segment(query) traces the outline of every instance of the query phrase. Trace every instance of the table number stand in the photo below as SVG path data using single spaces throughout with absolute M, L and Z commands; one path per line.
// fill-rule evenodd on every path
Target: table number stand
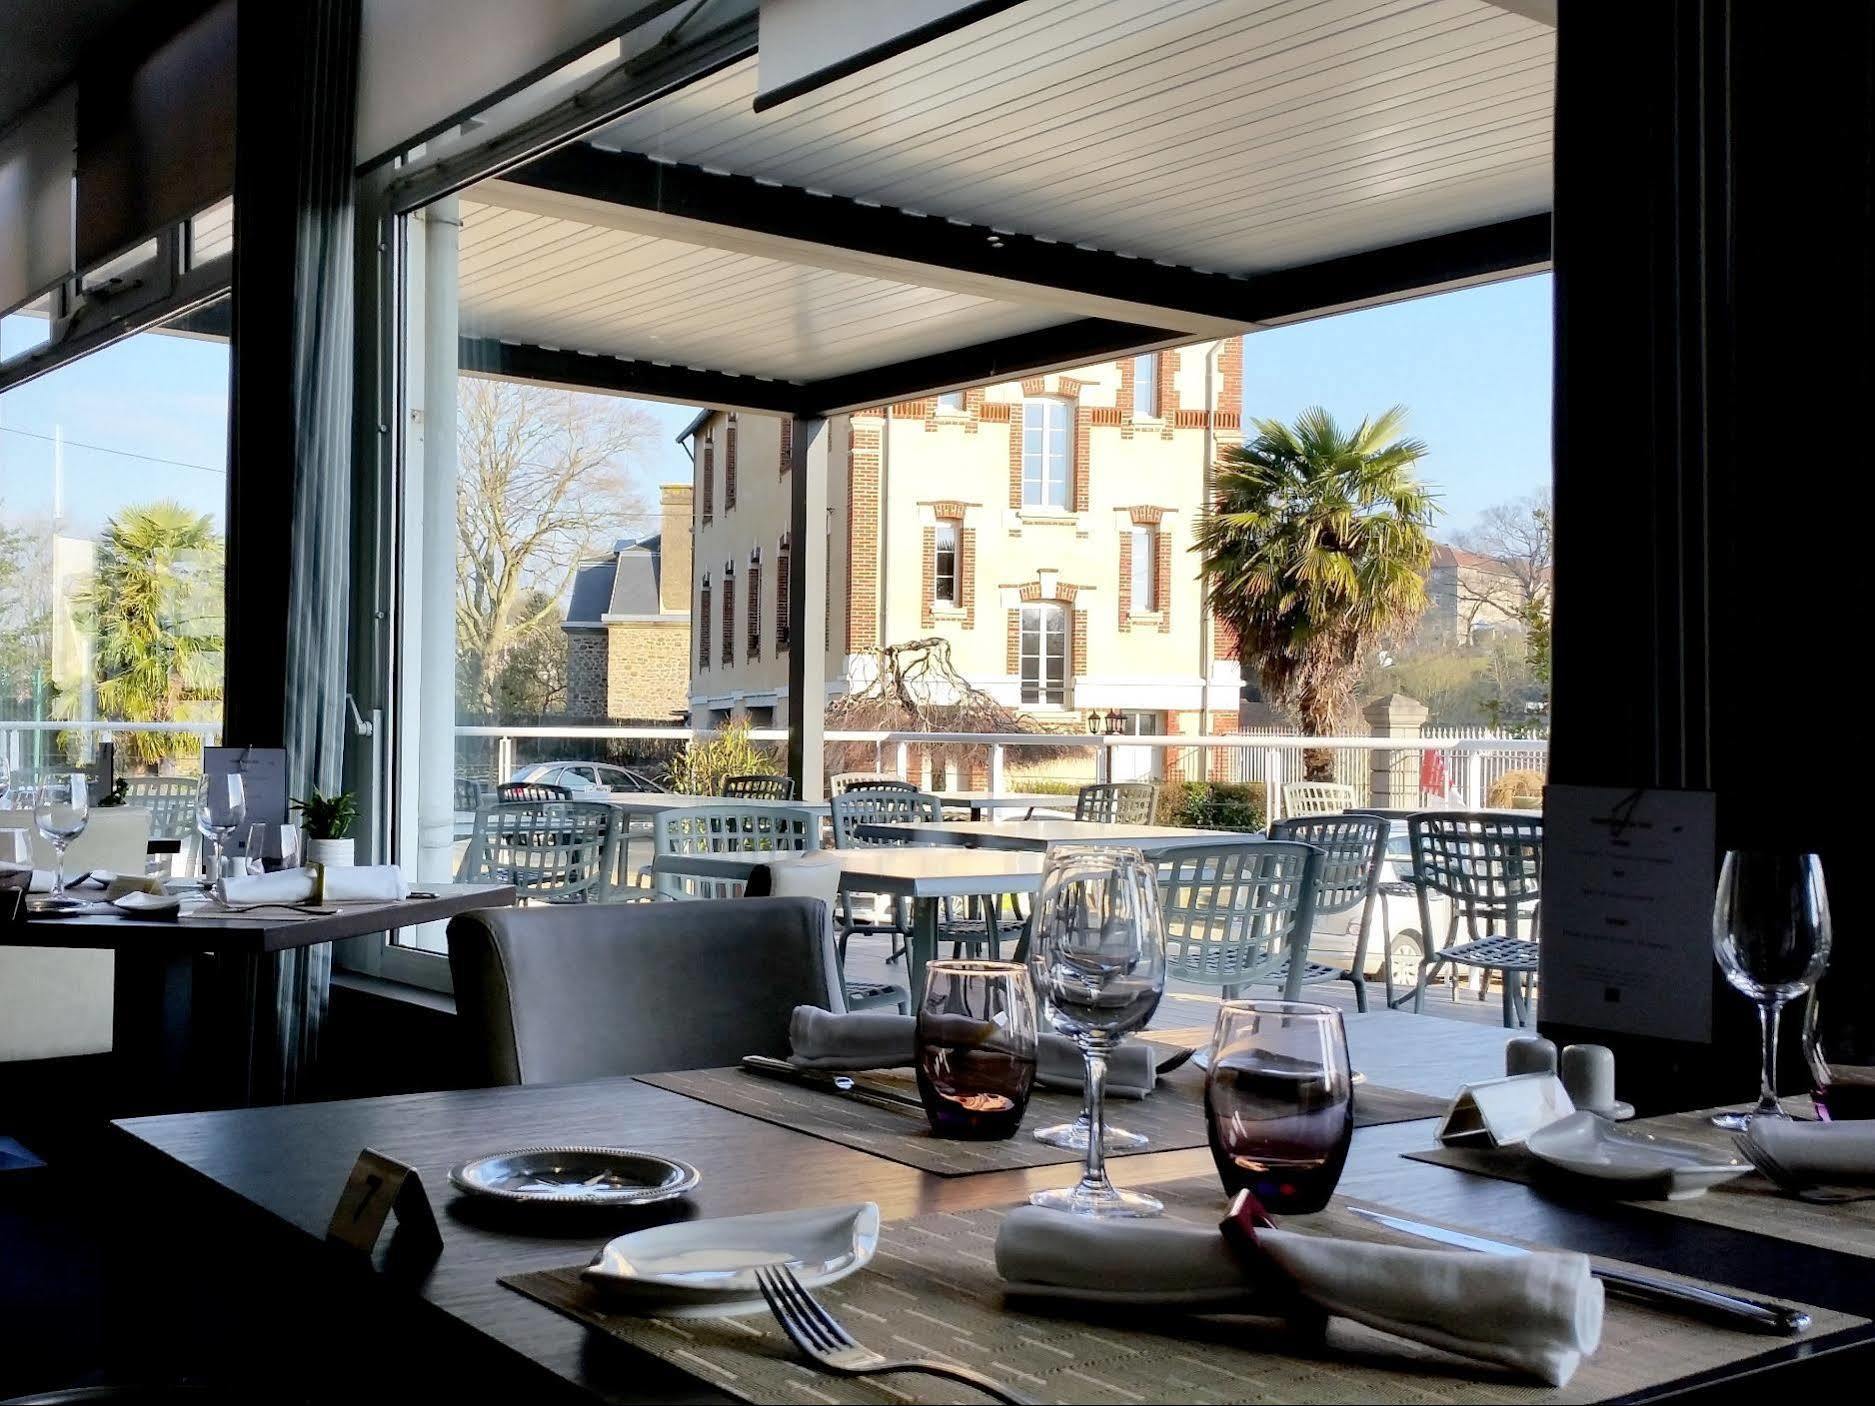
M 393 1237 L 395 1246 L 438 1252 L 443 1245 L 435 1215 L 416 1169 L 365 1147 L 354 1164 L 327 1230 L 326 1241 L 348 1247 L 368 1257 L 373 1252 L 388 1217 L 395 1213 L 399 1226 Z

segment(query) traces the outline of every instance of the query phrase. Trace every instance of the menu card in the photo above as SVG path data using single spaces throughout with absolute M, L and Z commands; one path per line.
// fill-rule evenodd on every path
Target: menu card
M 228 853 L 240 854 L 245 843 L 248 826 L 257 823 L 282 825 L 287 822 L 286 756 L 284 748 L 216 746 L 205 746 L 203 750 L 203 775 L 221 775 L 233 772 L 242 775 L 245 800 L 245 821 L 231 840 Z
M 1713 956 L 1711 922 L 1716 876 L 1715 798 L 1712 792 L 1553 785 L 1544 792 L 1545 873 L 1541 920 L 1541 1008 L 1544 1022 L 1704 1044 L 1712 1039 Z

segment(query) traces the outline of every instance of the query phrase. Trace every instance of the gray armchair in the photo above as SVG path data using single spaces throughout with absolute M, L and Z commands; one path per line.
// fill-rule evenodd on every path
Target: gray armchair
M 628 905 L 486 910 L 460 914 L 448 926 L 449 958 L 458 1011 L 468 1042 L 482 1060 L 481 1079 L 488 1084 L 540 1084 L 733 1064 L 748 1053 L 787 1056 L 790 1012 L 800 1003 L 843 1010 L 839 973 L 821 902 L 800 897 Z

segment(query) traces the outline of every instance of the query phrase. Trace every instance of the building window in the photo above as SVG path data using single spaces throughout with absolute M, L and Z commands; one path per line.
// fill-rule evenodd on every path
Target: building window
M 697 618 L 698 626 L 698 669 L 705 672 L 711 665 L 712 591 L 710 576 L 706 573 L 702 578 Z
M 791 637 L 791 561 L 790 540 L 787 534 L 782 534 L 778 546 L 776 585 L 777 609 L 775 634 L 777 655 L 789 651 Z
M 734 511 L 737 503 L 738 418 L 735 413 L 730 413 L 727 423 L 724 474 L 724 512 Z
M 736 602 L 735 581 L 732 562 L 725 567 L 722 597 L 722 641 L 721 662 L 725 667 L 732 666 L 735 661 L 735 608 Z
M 761 625 L 760 593 L 761 579 L 760 552 L 758 548 L 752 551 L 748 572 L 747 595 L 747 657 L 751 660 L 759 659 L 761 654 Z
M 1147 613 L 1157 611 L 1160 607 L 1157 590 L 1158 529 L 1151 526 L 1136 526 L 1131 529 L 1130 600 L 1132 612 Z
M 714 514 L 714 456 L 713 433 L 705 433 L 701 447 L 700 470 L 702 483 L 701 498 L 701 521 L 706 527 L 712 522 Z
M 1158 418 L 1161 414 L 1159 386 L 1160 355 L 1156 352 L 1133 357 L 1133 411 L 1135 418 Z
M 1060 400 L 1030 400 L 1023 403 L 1022 502 L 1024 507 L 1069 508 L 1070 500 L 1072 413 L 1068 403 Z
M 965 394 L 962 390 L 939 394 L 935 407 L 940 414 L 963 414 L 966 410 Z
M 1067 655 L 1067 610 L 1062 604 L 1027 604 L 1020 608 L 1019 661 L 1021 700 L 1024 704 L 1063 706 L 1066 701 Z
M 935 531 L 935 546 L 933 580 L 933 600 L 936 605 L 957 609 L 960 600 L 959 581 L 959 558 L 960 524 L 956 518 L 938 519 Z

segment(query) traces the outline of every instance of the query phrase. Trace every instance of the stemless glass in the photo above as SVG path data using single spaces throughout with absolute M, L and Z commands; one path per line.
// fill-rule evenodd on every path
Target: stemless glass
M 1712 1124 L 1735 1130 L 1746 1128 L 1754 1117 L 1788 1117 L 1776 1094 L 1776 1064 L 1780 1016 L 1783 1005 L 1812 987 L 1827 966 L 1831 943 L 1831 924 L 1821 859 L 1812 853 L 1735 850 L 1726 854 L 1715 898 L 1713 936 L 1715 955 L 1730 985 L 1758 1003 L 1761 1028 L 1761 1095 L 1751 1112 L 1713 1114 Z
M 1352 1138 L 1354 1106 L 1350 1065 L 1342 1016 L 1334 1007 L 1276 1000 L 1229 1002 L 1221 1008 L 1213 1035 L 1213 1054 L 1206 1081 L 1205 1110 L 1208 1141 L 1223 1185 L 1230 1196 L 1248 1188 L 1269 1212 L 1308 1213 L 1325 1207 L 1342 1173 Z
M 268 873 L 299 867 L 302 863 L 302 840 L 300 827 L 288 824 L 255 823 L 246 832 L 243 852 L 250 869 Z
M 1812 1081 L 1812 1104 L 1822 1121 L 1850 1121 L 1875 1119 L 1875 1015 L 1864 1002 L 1856 1002 L 1851 991 L 1833 992 L 1827 984 L 1820 984 L 1807 1001 L 1802 1033 L 1803 1050 Z
M 198 828 L 214 842 L 208 881 L 212 883 L 221 877 L 227 844 L 246 818 L 243 780 L 238 772 L 204 774 L 198 789 Z
M 1007 1139 L 1017 1131 L 1029 1100 L 1036 1074 L 1037 1018 L 1034 990 L 1027 968 L 1015 963 L 942 959 L 927 965 L 925 993 L 916 1021 L 916 1069 L 919 1092 L 934 1133 L 943 1137 L 984 1140 Z
M 55 853 L 55 887 L 48 904 L 58 906 L 74 901 L 66 899 L 64 865 L 66 851 L 70 843 L 81 835 L 87 826 L 90 806 L 88 778 L 82 773 L 70 773 L 49 778 L 37 787 L 34 804 L 34 821 L 36 830 L 52 847 Z
M 1032 919 L 1030 966 L 1052 1028 L 1078 1041 L 1086 1063 L 1085 1107 L 1089 1130 L 1081 1180 L 1076 1186 L 1035 1193 L 1030 1200 L 1037 1205 L 1097 1216 L 1152 1216 L 1164 1210 L 1157 1198 L 1114 1188 L 1105 1167 L 1104 1090 L 1109 1052 L 1125 1035 L 1146 1025 L 1156 1009 L 1165 985 L 1165 946 L 1155 869 L 1136 848 L 1063 844 L 1050 848 Z

